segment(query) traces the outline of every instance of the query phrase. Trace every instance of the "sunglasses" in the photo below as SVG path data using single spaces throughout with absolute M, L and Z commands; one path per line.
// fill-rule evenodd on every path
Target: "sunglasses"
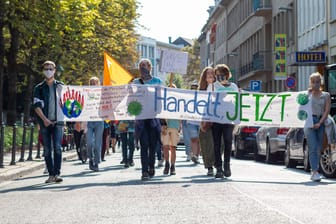
M 45 68 L 42 70 L 47 71 L 53 71 L 55 69 L 53 68 Z

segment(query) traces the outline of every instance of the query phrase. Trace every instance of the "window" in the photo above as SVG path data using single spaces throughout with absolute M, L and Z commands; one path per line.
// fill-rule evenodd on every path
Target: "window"
M 149 53 L 148 57 L 150 58 L 154 58 L 154 47 L 150 46 L 149 45 L 148 51 L 149 49 L 148 55 Z
M 147 57 L 147 46 L 145 45 L 141 45 L 141 56 L 145 58 Z
M 336 0 L 330 0 L 330 20 L 332 20 L 336 19 Z

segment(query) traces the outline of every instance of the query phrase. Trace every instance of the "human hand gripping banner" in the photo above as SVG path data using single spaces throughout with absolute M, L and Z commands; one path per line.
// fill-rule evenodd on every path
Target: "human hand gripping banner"
M 307 92 L 255 93 L 257 92 L 211 92 L 179 89 L 160 86 L 152 86 L 129 84 L 131 85 L 109 86 L 63 86 L 58 88 L 57 92 L 58 104 L 57 115 L 58 121 L 83 121 L 118 120 L 132 120 L 154 118 L 164 118 L 185 120 L 206 121 L 210 121 L 220 123 L 229 123 L 239 125 L 273 126 L 292 127 L 313 127 L 311 105 Z

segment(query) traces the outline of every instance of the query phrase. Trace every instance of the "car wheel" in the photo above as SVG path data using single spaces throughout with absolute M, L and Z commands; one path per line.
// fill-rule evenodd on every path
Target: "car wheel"
M 265 162 L 269 164 L 274 162 L 274 156 L 271 152 L 271 148 L 268 140 L 266 143 L 266 155 Z
M 291 159 L 290 156 L 290 143 L 288 142 L 286 142 L 286 148 L 284 154 L 284 162 L 286 167 L 289 168 L 295 168 L 297 164 L 297 162 L 296 161 Z
M 323 174 L 324 176 L 328 178 L 332 178 L 336 177 L 336 168 L 335 163 L 332 162 L 331 154 L 331 150 L 329 145 L 321 152 L 320 165 L 320 170 Z
M 311 167 L 310 169 L 309 154 L 308 149 L 306 143 L 304 143 L 303 146 L 303 161 L 304 171 L 309 172 L 310 172 L 310 171 Z

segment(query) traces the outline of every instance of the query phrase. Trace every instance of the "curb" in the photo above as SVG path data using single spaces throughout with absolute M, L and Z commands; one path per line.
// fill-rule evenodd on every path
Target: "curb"
M 45 163 L 43 159 L 42 161 L 30 161 L 24 162 L 28 164 L 25 164 L 19 168 L 11 170 L 3 174 L 0 174 L 0 183 L 11 180 L 15 180 L 20 178 L 33 172 L 44 168 L 45 167 Z M 77 153 L 75 152 L 62 157 L 63 161 L 63 162 L 67 160 L 72 159 L 77 157 Z

